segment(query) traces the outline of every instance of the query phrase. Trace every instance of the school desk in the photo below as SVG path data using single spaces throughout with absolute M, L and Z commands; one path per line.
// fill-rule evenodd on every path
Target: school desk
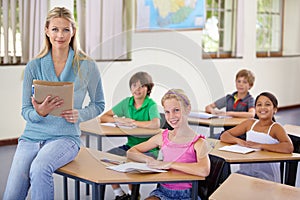
M 97 149 L 101 151 L 103 146 L 102 141 L 103 137 L 125 137 L 131 135 L 131 136 L 142 137 L 149 137 L 154 135 L 160 132 L 161 130 L 162 129 L 157 129 L 135 128 L 125 128 L 113 127 L 105 125 L 101 125 L 99 117 L 97 117 L 90 120 L 80 123 L 81 134 L 86 136 L 86 142 L 85 146 L 90 148 L 90 136 L 95 136 L 97 139 Z M 89 186 L 87 183 L 86 188 L 86 194 L 89 195 Z M 65 183 L 66 181 L 66 177 L 64 181 Z
M 97 137 L 97 148 L 98 150 L 102 150 L 102 138 L 105 137 L 125 137 L 131 135 L 131 136 L 144 137 L 149 137 L 154 135 L 160 132 L 162 130 L 160 129 L 156 129 L 136 128 L 121 128 L 102 125 L 101 124 L 98 117 L 91 120 L 80 123 L 80 125 L 81 133 L 86 136 L 86 147 L 89 147 L 90 143 L 89 140 L 89 136 L 93 136 Z
M 92 185 L 92 199 L 95 200 L 104 199 L 105 193 L 105 185 L 109 184 L 145 184 L 149 184 L 167 182 L 192 182 L 192 189 L 193 199 L 197 199 L 198 193 L 198 182 L 206 179 L 204 177 L 192 175 L 176 171 L 171 170 L 167 172 L 159 173 L 124 173 L 111 170 L 106 168 L 108 164 L 100 161 L 100 159 L 105 158 L 121 161 L 126 161 L 128 158 L 115 155 L 89 148 L 82 147 L 79 152 L 78 156 L 74 160 L 68 164 L 58 169 L 55 173 L 76 180 L 75 194 L 75 198 L 79 200 L 79 181 L 87 183 Z M 138 190 L 133 190 L 133 196 L 138 197 Z M 64 188 L 64 194 L 65 200 L 68 195 L 66 194 L 67 190 Z
M 214 128 L 219 127 L 230 127 L 235 126 L 248 119 L 246 118 L 234 118 L 236 117 L 228 118 L 219 118 L 205 119 L 201 118 L 189 117 L 188 120 L 190 125 L 195 125 L 209 127 L 210 131 L 210 138 L 214 138 Z
M 292 165 L 297 165 L 299 160 L 300 160 L 300 154 L 296 153 L 286 154 L 267 151 L 257 151 L 246 154 L 236 153 L 225 151 L 219 150 L 219 148 L 229 144 L 222 142 L 219 140 L 213 139 L 209 139 L 210 144 L 215 147 L 211 150 L 210 154 L 221 158 L 224 159 L 227 163 L 232 164 L 254 163 L 265 162 L 284 162 L 286 167 L 285 170 L 285 178 L 282 182 L 288 185 L 295 186 L 295 182 L 296 176 L 295 176 L 293 171 L 291 171 L 289 166 Z
M 293 200 L 298 200 L 300 196 L 300 188 L 298 188 L 278 183 L 261 179 L 239 174 L 233 173 L 227 178 L 209 198 L 209 200 L 222 200 L 226 199 L 235 200 L 254 200 L 252 199 L 259 200 L 263 200 L 267 199 L 278 200 L 284 199 Z

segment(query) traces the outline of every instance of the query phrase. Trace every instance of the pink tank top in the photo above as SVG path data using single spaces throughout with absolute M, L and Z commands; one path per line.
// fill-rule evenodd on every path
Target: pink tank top
M 162 134 L 163 139 L 163 143 L 161 149 L 163 157 L 163 161 L 170 162 L 177 162 L 188 163 L 197 162 L 196 151 L 195 153 L 194 146 L 195 142 L 196 142 L 201 138 L 205 139 L 205 136 L 201 135 L 198 135 L 193 138 L 193 140 L 187 143 L 181 144 L 175 143 L 169 140 L 169 130 L 166 129 Z M 189 181 L 184 183 L 175 183 L 161 184 L 165 187 L 169 189 L 177 190 L 181 190 L 188 189 L 192 187 L 192 185 Z

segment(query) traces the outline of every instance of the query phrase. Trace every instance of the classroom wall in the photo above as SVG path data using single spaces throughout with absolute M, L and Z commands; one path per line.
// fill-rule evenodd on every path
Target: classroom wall
M 255 58 L 255 15 L 252 14 L 256 12 L 255 1 L 244 1 L 245 10 L 244 15 L 244 20 L 243 57 L 235 59 L 225 59 L 203 60 L 201 48 L 201 31 L 161 32 L 152 32 L 134 33 L 133 37 L 132 56 L 132 61 L 126 62 L 105 63 L 101 62 L 98 63 L 103 82 L 107 110 L 113 105 L 125 96 L 130 95 L 128 83 L 130 76 L 137 71 L 147 71 L 152 75 L 155 85 L 153 92 L 151 95 L 160 105 L 160 98 L 167 89 L 175 87 L 184 89 L 192 100 L 192 110 L 203 110 L 205 105 L 222 96 L 235 90 L 235 85 L 234 81 L 236 72 L 242 68 L 247 68 L 253 71 L 257 77 L 254 86 L 250 91 L 254 97 L 262 91 L 272 91 L 278 98 L 280 107 L 298 105 L 300 104 L 300 88 L 298 78 L 300 71 L 300 57 L 298 56 L 275 58 Z M 0 66 L 0 90 L 2 94 L 0 109 L 2 113 L 0 117 L 1 128 L 0 135 L 0 140 L 19 137 L 23 130 L 25 125 L 24 121 L 20 114 L 21 110 L 22 78 L 24 66 Z M 298 37 L 294 36 L 290 33 L 289 37 L 285 37 L 285 52 L 298 52 L 300 46 Z M 292 17 L 287 17 L 286 26 L 300 28 L 300 22 Z M 288 0 L 290 4 L 285 7 L 293 9 L 300 4 L 295 0 Z

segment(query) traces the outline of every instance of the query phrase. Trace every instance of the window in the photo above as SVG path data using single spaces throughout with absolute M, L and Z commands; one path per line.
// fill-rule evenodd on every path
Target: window
M 283 4 L 282 0 L 257 0 L 257 12 L 256 35 L 256 51 L 257 57 L 265 57 L 282 56 L 282 44 L 283 36 L 282 31 L 283 25 L 282 27 L 283 21 Z
M 20 63 L 20 58 L 22 53 L 21 44 L 21 37 L 19 24 L 19 14 L 18 16 L 19 6 L 18 1 L 0 1 L 0 64 L 8 63 L 13 64 Z
M 131 36 L 131 21 L 131 11 L 132 3 L 123 3 L 126 1 L 116 1 L 106 0 L 96 1 L 68 0 L 72 5 L 70 9 L 76 8 L 73 11 L 78 23 L 80 33 L 78 33 L 82 49 L 97 61 L 126 60 L 130 60 Z M 47 13 L 51 9 L 55 6 L 66 6 L 61 4 L 61 1 L 54 2 L 54 0 L 46 1 L 38 1 L 0 0 L 0 65 L 24 64 L 36 56 L 40 50 L 44 39 L 44 25 Z M 49 2 L 54 3 L 49 7 Z
M 203 52 L 203 58 L 227 58 L 236 56 L 236 46 L 235 48 L 236 34 L 236 16 L 237 0 L 206 0 L 206 22 L 205 27 L 203 30 L 202 42 Z

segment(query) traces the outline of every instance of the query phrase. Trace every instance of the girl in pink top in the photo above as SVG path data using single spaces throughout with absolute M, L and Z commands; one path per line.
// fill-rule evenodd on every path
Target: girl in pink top
M 176 170 L 191 174 L 205 177 L 209 175 L 210 169 L 210 163 L 208 155 L 210 148 L 203 136 L 196 133 L 188 126 L 188 115 L 191 110 L 191 106 L 189 100 L 182 90 L 178 89 L 170 89 L 163 97 L 161 101 L 165 114 L 166 121 L 175 129 L 171 131 L 167 129 L 160 133 L 152 137 L 148 141 L 138 144 L 127 151 L 128 158 L 140 162 L 144 162 L 148 163 L 148 166 L 154 168 L 159 169 Z M 160 184 L 158 188 L 151 192 L 147 200 L 153 199 L 170 200 L 178 199 L 185 200 L 191 199 L 191 190 L 192 186 L 190 182 L 183 183 L 166 183 Z M 159 146 L 161 149 L 163 160 L 157 160 L 142 153 Z

